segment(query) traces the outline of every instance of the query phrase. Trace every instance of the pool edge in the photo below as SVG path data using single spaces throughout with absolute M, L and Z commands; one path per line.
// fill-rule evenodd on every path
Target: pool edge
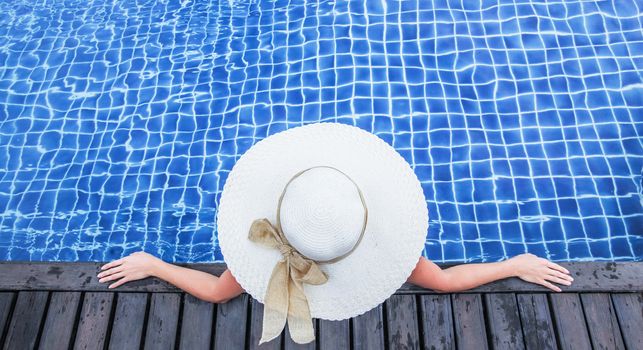
M 156 278 L 149 278 L 142 280 L 130 282 L 115 289 L 108 289 L 106 284 L 99 283 L 96 275 L 100 270 L 101 262 L 0 262 L 0 290 L 48 290 L 71 291 L 105 291 L 128 292 L 181 292 L 177 288 Z M 563 292 L 638 292 L 643 291 L 643 262 L 564 262 L 559 263 L 572 272 L 574 279 L 574 284 L 568 287 L 562 286 Z M 509 278 L 466 291 L 465 293 L 509 292 L 546 292 L 550 290 L 540 286 L 525 282 L 517 278 Z M 197 263 L 191 264 L 184 263 L 176 265 L 189 267 L 217 275 L 221 274 L 226 268 L 225 263 Z M 435 292 L 409 284 L 404 284 L 395 294 L 422 294 Z M 443 264 L 442 268 L 452 265 Z

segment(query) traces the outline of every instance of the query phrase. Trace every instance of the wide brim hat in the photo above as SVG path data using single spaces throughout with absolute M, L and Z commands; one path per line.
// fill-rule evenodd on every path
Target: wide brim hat
M 399 289 L 413 271 L 424 247 L 428 225 L 428 211 L 420 182 L 411 167 L 391 146 L 375 135 L 356 127 L 335 123 L 319 123 L 292 128 L 265 138 L 250 148 L 237 162 L 229 174 L 222 193 L 218 210 L 218 240 L 227 266 L 240 285 L 254 298 L 263 303 L 274 266 L 284 258 L 279 250 L 261 245 L 248 239 L 249 230 L 255 220 L 265 218 L 274 223 L 277 218 L 278 205 L 286 187 L 296 174 L 309 169 L 322 166 L 336 169 L 342 172 L 358 186 L 368 211 L 368 217 L 359 242 L 349 254 L 336 262 L 320 264 L 320 269 L 329 277 L 325 283 L 318 285 L 303 284 L 312 317 L 330 320 L 342 320 L 362 314 L 379 305 Z

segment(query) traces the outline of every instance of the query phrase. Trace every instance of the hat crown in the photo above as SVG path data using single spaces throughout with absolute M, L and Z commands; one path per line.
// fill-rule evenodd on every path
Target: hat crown
M 366 213 L 366 209 L 362 201 L 359 188 L 346 174 L 334 168 L 321 166 L 308 169 L 293 178 L 284 190 L 279 212 L 281 228 L 290 245 L 303 255 L 313 260 L 322 262 L 332 260 L 347 254 L 358 244 L 364 227 Z

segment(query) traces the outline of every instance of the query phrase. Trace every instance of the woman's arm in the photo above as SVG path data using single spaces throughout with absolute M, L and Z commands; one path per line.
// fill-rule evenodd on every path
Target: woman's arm
M 466 290 L 494 281 L 510 277 L 518 277 L 528 282 L 539 284 L 560 293 L 560 288 L 551 283 L 552 282 L 564 285 L 570 285 L 573 280 L 566 269 L 559 265 L 531 254 L 523 254 L 501 262 L 459 265 L 442 270 L 439 266 L 422 256 L 407 281 L 422 287 L 442 292 L 454 292 Z
M 115 288 L 127 282 L 146 278 L 151 276 L 159 278 L 172 284 L 197 298 L 214 303 L 223 303 L 241 294 L 243 290 L 228 269 L 219 277 L 208 273 L 167 263 L 149 254 L 142 252 L 137 252 L 128 256 L 103 265 L 100 272 L 97 276 L 101 283 L 117 280 L 117 282 L 110 284 L 108 288 Z

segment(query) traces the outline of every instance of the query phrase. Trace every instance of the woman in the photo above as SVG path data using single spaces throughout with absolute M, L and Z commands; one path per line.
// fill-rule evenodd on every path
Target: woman
M 421 287 L 441 292 L 455 292 L 467 290 L 490 282 L 510 277 L 518 277 L 525 281 L 542 285 L 558 293 L 562 290 L 553 283 L 569 286 L 573 280 L 568 270 L 557 264 L 531 254 L 523 254 L 501 262 L 457 265 L 443 270 L 437 265 L 424 257 L 420 258 L 415 268 L 407 281 Z M 137 252 L 102 266 L 101 271 L 97 276 L 101 283 L 113 282 L 108 288 L 115 288 L 127 282 L 150 277 L 156 277 L 172 284 L 197 298 L 214 303 L 224 303 L 242 293 L 242 289 L 228 269 L 219 277 L 204 272 L 167 263 L 145 252 Z
M 104 265 L 98 276 L 101 282 L 115 281 L 109 288 L 114 288 L 128 281 L 154 276 L 166 281 L 203 300 L 218 303 L 226 302 L 244 291 L 265 304 L 261 344 L 279 336 L 287 323 L 294 343 L 305 344 L 316 339 L 312 318 L 338 320 L 353 317 L 373 308 L 395 292 L 405 280 L 421 287 L 446 292 L 467 290 L 489 282 L 513 276 L 560 291 L 554 283 L 570 286 L 572 278 L 563 267 L 528 253 L 501 262 L 460 265 L 443 270 L 424 257 L 416 258 L 424 248 L 429 221 L 427 204 L 422 185 L 410 166 L 391 146 L 372 134 L 358 128 L 337 123 L 317 123 L 290 129 L 262 140 L 245 153 L 228 176 L 217 209 L 218 242 L 228 267 L 235 272 L 236 279 L 228 269 L 220 277 L 166 263 L 148 254 L 140 252 Z
M 502 262 L 460 265 L 443 270 L 424 257 L 417 259 L 425 245 L 429 222 L 427 203 L 422 184 L 407 161 L 391 146 L 375 135 L 359 128 L 339 123 L 313 123 L 274 134 L 253 145 L 236 163 L 226 180 L 217 209 L 217 239 L 228 268 L 220 277 L 167 263 L 148 254 L 140 252 L 104 265 L 98 276 L 101 282 L 114 281 L 110 289 L 132 280 L 153 276 L 166 281 L 201 299 L 221 304 L 245 291 L 264 304 L 263 327 L 259 345 L 280 336 L 287 323 L 293 341 L 302 345 L 316 339 L 312 318 L 339 320 L 353 317 L 373 308 L 389 297 L 406 281 L 424 288 L 447 292 L 467 290 L 492 281 L 513 276 L 560 291 L 553 283 L 571 285 L 572 278 L 563 267 L 530 254 L 524 254 Z
M 290 304 L 303 300 L 301 317 L 307 318 L 310 300 L 311 313 L 321 318 L 340 319 L 351 317 L 371 308 L 394 292 L 405 280 L 421 287 L 443 292 L 464 291 L 492 281 L 515 276 L 560 292 L 556 284 L 570 285 L 573 279 L 565 268 L 530 254 L 523 254 L 502 262 L 460 265 L 443 270 L 424 257 L 415 260 L 424 247 L 429 220 L 426 200 L 421 183 L 407 162 L 391 146 L 375 135 L 359 128 L 338 123 L 312 123 L 272 135 L 254 145 L 237 162 L 227 178 L 218 207 L 218 242 L 227 264 L 236 274 L 236 279 L 228 269 L 219 278 L 207 273 L 169 264 L 142 251 L 104 265 L 98 276 L 101 282 L 112 282 L 110 289 L 130 281 L 153 276 L 166 281 L 201 299 L 217 303 L 227 302 L 245 290 L 254 297 L 268 299 L 276 306 L 287 308 L 279 315 L 284 316 Z M 288 293 L 291 280 L 300 292 L 304 282 L 311 285 L 307 294 L 293 297 L 292 303 L 276 297 Z M 341 307 L 335 307 L 335 299 L 341 299 Z M 285 258 L 279 262 L 275 249 Z M 265 278 L 272 269 L 271 280 Z M 311 334 L 299 339 L 312 339 Z

